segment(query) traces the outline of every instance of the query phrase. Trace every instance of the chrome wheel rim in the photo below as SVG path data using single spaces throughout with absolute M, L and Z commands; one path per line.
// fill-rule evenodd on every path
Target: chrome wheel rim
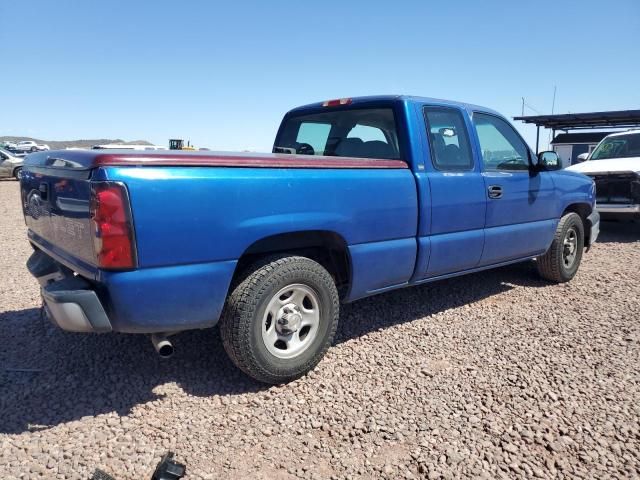
M 563 243 L 563 262 L 566 268 L 572 267 L 575 261 L 577 253 L 578 237 L 577 231 L 572 226 L 565 235 Z
M 298 356 L 308 349 L 317 335 L 320 321 L 320 304 L 317 293 L 308 286 L 301 284 L 291 284 L 281 289 L 272 297 L 267 305 L 262 321 L 262 338 L 265 346 L 269 352 L 277 358 L 288 359 Z

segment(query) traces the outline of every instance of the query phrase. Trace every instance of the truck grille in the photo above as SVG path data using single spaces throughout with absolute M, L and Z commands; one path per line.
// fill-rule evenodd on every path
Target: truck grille
M 599 204 L 636 204 L 640 203 L 640 175 L 632 172 L 623 172 L 625 173 L 605 174 L 599 174 L 589 175 L 594 179 L 596 186 L 596 202 Z

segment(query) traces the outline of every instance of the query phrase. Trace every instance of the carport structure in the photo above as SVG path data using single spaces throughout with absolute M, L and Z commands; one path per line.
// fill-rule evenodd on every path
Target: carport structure
M 540 127 L 551 129 L 553 133 L 551 138 L 555 138 L 557 129 L 566 133 L 572 130 L 591 130 L 614 129 L 635 128 L 640 127 L 640 110 L 624 110 L 620 111 L 611 111 L 547 115 L 525 116 L 513 117 L 514 120 L 537 125 L 536 142 L 536 152 L 539 152 L 539 135 Z

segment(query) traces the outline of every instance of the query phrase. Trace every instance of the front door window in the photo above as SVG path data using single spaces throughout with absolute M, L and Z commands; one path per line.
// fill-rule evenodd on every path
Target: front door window
M 482 153 L 482 158 L 485 171 L 529 171 L 529 149 L 512 127 L 505 121 L 495 116 L 476 112 L 473 116 L 473 122 L 476 128 Z

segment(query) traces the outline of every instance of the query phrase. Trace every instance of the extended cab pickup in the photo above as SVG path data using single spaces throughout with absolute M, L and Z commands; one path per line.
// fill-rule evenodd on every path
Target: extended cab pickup
M 395 289 L 535 258 L 542 277 L 555 282 L 568 281 L 576 274 L 584 249 L 595 242 L 599 227 L 593 180 L 581 174 L 559 170 L 558 158 L 552 151 L 535 155 L 508 121 L 492 110 L 467 104 L 416 97 L 382 96 L 335 100 L 301 107 L 287 113 L 277 133 L 272 154 L 234 154 L 203 152 L 58 151 L 35 153 L 27 158 L 20 184 L 29 240 L 35 250 L 27 266 L 40 282 L 46 314 L 55 324 L 68 331 L 148 333 L 161 356 L 172 354 L 171 333 L 220 325 L 224 347 L 238 367 L 261 382 L 282 383 L 302 375 L 314 367 L 334 339 L 340 303 Z

